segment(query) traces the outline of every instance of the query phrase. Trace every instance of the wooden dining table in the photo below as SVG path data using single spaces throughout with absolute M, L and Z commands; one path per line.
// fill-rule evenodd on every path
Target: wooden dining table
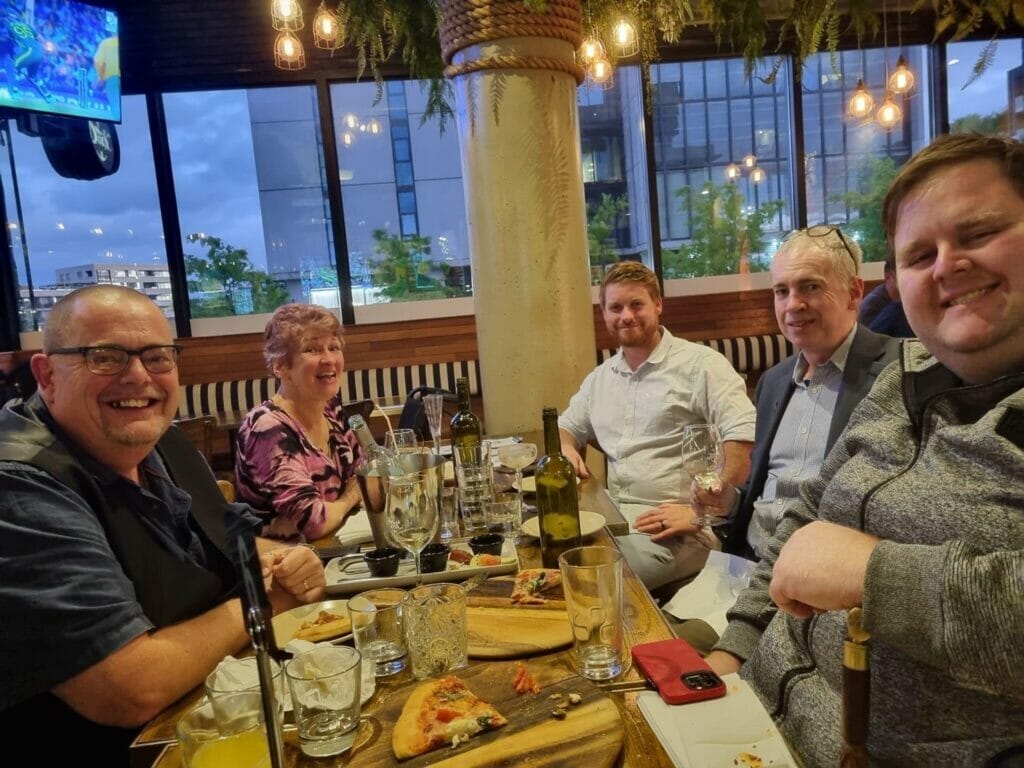
M 635 692 L 601 692 L 613 702 L 619 714 L 623 730 L 621 751 L 607 764 L 626 768 L 671 768 L 672 762 L 637 706 Z M 174 731 L 177 720 L 203 698 L 201 686 L 155 717 L 142 731 L 131 748 L 131 768 L 182 768 Z M 636 644 L 673 637 L 669 626 L 647 590 L 623 560 L 623 615 L 625 655 L 629 659 L 629 648 Z M 366 742 L 381 735 L 371 727 L 362 729 L 352 750 L 332 758 L 310 758 L 300 752 L 295 728 L 285 725 L 285 764 L 290 768 L 323 768 L 398 765 L 394 757 L 381 759 L 381 749 L 367 749 Z M 608 525 L 588 538 L 584 544 L 615 547 L 615 538 L 609 530 L 624 531 L 625 522 L 599 483 L 590 480 L 580 483 L 580 507 L 607 515 Z M 536 678 L 572 678 L 574 661 L 571 646 L 539 655 L 531 655 L 526 662 Z M 364 720 L 373 720 L 377 709 L 383 707 L 391 691 L 411 682 L 411 675 L 408 670 L 392 678 L 378 679 L 376 691 L 363 708 Z M 540 553 L 536 540 L 524 538 L 517 548 L 520 568 L 540 566 Z M 558 760 L 559 765 L 593 766 L 583 748 L 576 764 L 571 753 Z M 500 663 L 488 660 L 471 660 L 467 674 L 486 673 L 487 669 L 473 670 L 476 666 Z M 509 746 L 503 765 L 516 765 L 514 746 Z M 631 665 L 618 679 L 640 679 Z M 337 544 L 332 536 L 312 543 L 314 547 Z

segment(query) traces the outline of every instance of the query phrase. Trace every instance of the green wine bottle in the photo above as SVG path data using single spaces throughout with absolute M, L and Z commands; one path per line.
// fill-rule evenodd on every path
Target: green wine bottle
M 451 439 L 454 447 L 479 445 L 482 441 L 482 429 L 480 419 L 472 412 L 470 403 L 469 380 L 464 377 L 458 379 L 456 384 L 459 403 L 459 410 L 452 418 L 450 423 L 451 429 Z
M 544 568 L 559 568 L 558 558 L 561 553 L 581 545 L 581 528 L 579 516 L 575 469 L 569 460 L 560 450 L 560 440 L 556 408 L 543 408 L 545 454 L 539 461 L 535 472 L 537 505 L 539 516 L 540 542 L 542 561 Z

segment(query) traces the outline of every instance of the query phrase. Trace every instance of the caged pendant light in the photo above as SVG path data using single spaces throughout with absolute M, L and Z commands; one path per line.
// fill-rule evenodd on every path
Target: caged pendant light
M 907 61 L 902 48 L 902 35 L 901 10 L 898 6 L 897 22 L 898 34 L 898 49 L 900 53 L 894 70 L 887 81 L 889 89 L 893 94 L 904 95 L 913 90 L 916 82 L 916 78 Z

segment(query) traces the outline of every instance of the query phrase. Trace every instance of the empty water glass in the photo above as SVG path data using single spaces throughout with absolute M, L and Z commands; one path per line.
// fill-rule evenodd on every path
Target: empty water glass
M 386 433 L 385 440 L 385 448 L 396 454 L 414 452 L 418 445 L 416 436 L 413 429 L 401 428 L 403 429 L 395 429 Z

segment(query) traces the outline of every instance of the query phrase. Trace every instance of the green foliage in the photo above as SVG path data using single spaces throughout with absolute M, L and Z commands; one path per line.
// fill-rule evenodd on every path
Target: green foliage
M 246 249 L 237 249 L 217 237 L 192 233 L 187 236 L 188 243 L 197 243 L 207 249 L 204 256 L 185 255 L 187 273 L 196 278 L 188 281 L 189 292 L 212 292 L 220 295 L 191 300 L 192 317 L 216 317 L 242 314 L 271 312 L 290 300 L 288 292 L 277 282 L 264 272 L 256 269 L 249 260 Z
M 606 265 L 618 261 L 618 256 L 612 238 L 620 214 L 625 214 L 630 207 L 625 196 L 614 196 L 604 193 L 599 204 L 590 207 L 588 211 L 588 221 L 587 226 L 589 257 L 591 265 Z
M 857 211 L 857 217 L 842 227 L 843 231 L 854 238 L 861 247 L 864 262 L 881 262 L 885 260 L 888 250 L 881 214 L 883 200 L 898 169 L 895 163 L 890 157 L 870 158 L 866 165 L 862 167 L 858 175 L 857 190 L 832 196 L 831 200 L 844 203 L 851 209 Z
M 989 136 L 1004 135 L 1008 132 L 1008 114 L 1006 110 L 987 115 L 969 114 L 959 118 L 950 124 L 950 133 L 978 133 Z
M 459 285 L 453 284 L 450 265 L 428 259 L 431 249 L 430 238 L 414 235 L 403 238 L 381 229 L 374 229 L 375 252 L 381 257 L 371 265 L 374 284 L 379 287 L 379 294 L 389 301 L 400 301 L 445 298 L 468 295 L 467 289 Z
M 768 245 L 764 233 L 765 227 L 785 207 L 782 199 L 763 203 L 754 211 L 745 210 L 744 198 L 736 184 L 727 182 L 719 185 L 709 181 L 699 191 L 686 186 L 676 190 L 675 195 L 683 200 L 684 210 L 689 207 L 691 239 L 675 250 L 665 249 L 662 254 L 663 273 L 666 278 L 685 278 L 739 273 L 741 261 L 746 257 L 763 252 Z M 763 271 L 767 267 L 755 259 L 749 259 L 750 271 Z

